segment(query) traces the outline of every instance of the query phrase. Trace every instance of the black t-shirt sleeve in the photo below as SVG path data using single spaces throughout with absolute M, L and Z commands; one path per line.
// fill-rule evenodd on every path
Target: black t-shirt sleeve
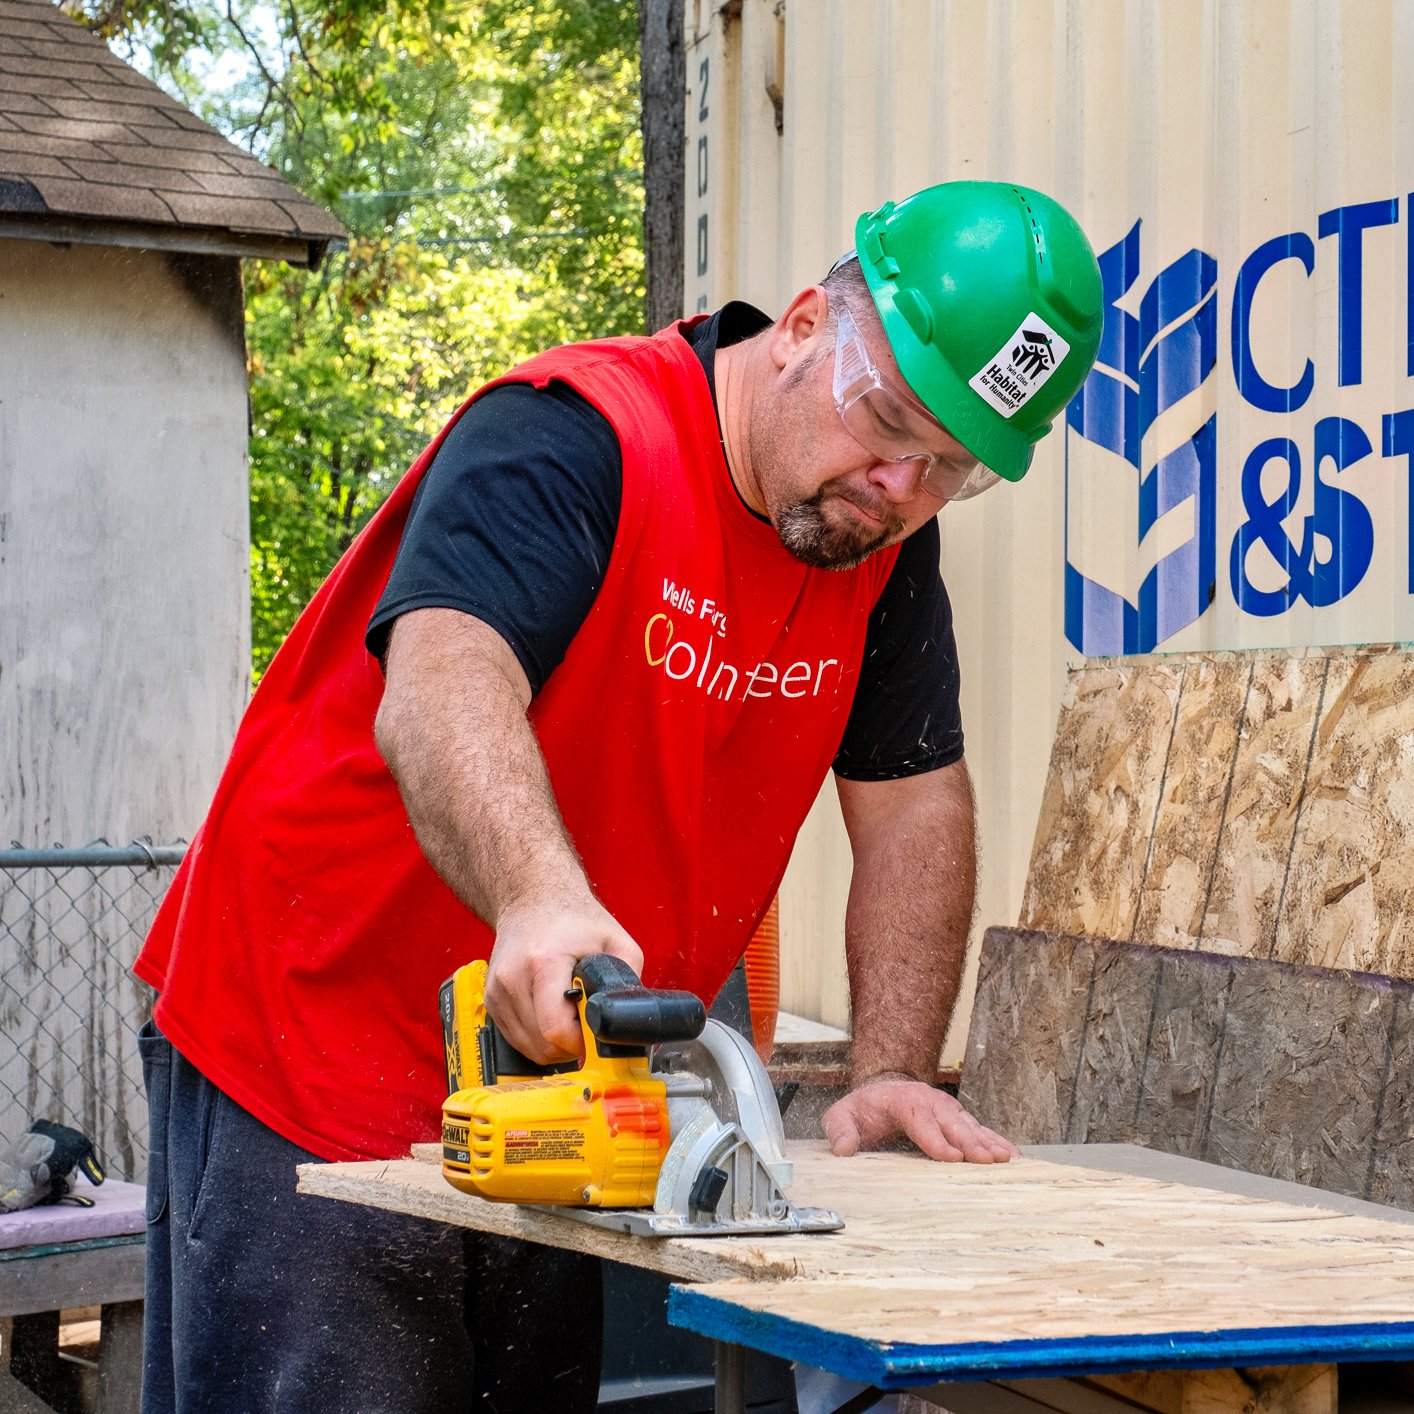
M 963 757 L 963 735 L 959 703 L 959 674 L 950 603 L 939 571 L 940 535 L 935 518 L 905 541 L 869 620 L 860 679 L 834 769 L 843 778 L 866 781 L 895 779 L 920 774 L 954 763 Z
M 539 691 L 585 620 L 604 579 L 616 532 L 622 494 L 622 453 L 610 422 L 567 384 L 552 382 L 540 389 L 528 384 L 505 384 L 483 395 L 465 411 L 448 434 L 417 489 L 391 574 L 365 634 L 368 650 L 381 660 L 393 621 L 404 612 L 427 607 L 454 608 L 482 620 L 504 638 L 518 658 L 534 692 Z

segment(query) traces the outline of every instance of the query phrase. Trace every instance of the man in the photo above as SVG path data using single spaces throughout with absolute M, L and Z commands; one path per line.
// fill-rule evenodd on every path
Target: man
M 994 183 L 940 185 L 859 218 L 856 257 L 796 296 L 775 322 L 741 304 L 649 338 L 607 340 L 543 353 L 478 394 L 412 468 L 304 613 L 253 698 L 214 801 L 135 969 L 161 993 L 145 1046 L 153 1119 L 146 1410 L 380 1409 L 593 1407 L 597 1280 L 580 1262 L 293 1195 L 297 1161 L 394 1156 L 435 1135 L 443 1082 L 434 993 L 456 964 L 489 955 L 488 1004 L 512 1044 L 542 1062 L 578 1052 L 578 1028 L 564 995 L 575 960 L 601 950 L 621 956 L 651 984 L 716 994 L 776 890 L 798 828 L 832 763 L 855 860 L 846 930 L 853 1014 L 852 1091 L 824 1117 L 826 1136 L 841 1155 L 903 1133 L 934 1159 L 999 1162 L 1016 1151 L 929 1084 L 957 988 L 973 901 L 973 805 L 962 750 L 949 606 L 938 573 L 937 511 L 1026 471 L 1034 446 L 1090 369 L 1100 334 L 1100 281 L 1092 252 L 1072 218 L 1040 193 Z

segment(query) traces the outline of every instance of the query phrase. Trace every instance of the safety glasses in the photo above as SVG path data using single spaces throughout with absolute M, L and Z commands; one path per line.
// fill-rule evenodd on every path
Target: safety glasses
M 919 463 L 920 487 L 935 498 L 949 502 L 970 499 L 1003 479 L 977 462 L 938 422 L 911 393 L 887 383 L 871 357 L 848 306 L 838 300 L 838 324 L 833 387 L 835 406 L 848 433 L 865 450 L 882 461 Z

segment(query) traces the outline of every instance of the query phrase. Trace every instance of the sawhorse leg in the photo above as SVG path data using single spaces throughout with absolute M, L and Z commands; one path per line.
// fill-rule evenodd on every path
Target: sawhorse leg
M 746 1414 L 746 1348 L 738 1344 L 719 1341 L 714 1343 L 715 1349 L 715 1383 L 714 1406 L 715 1414 Z
M 10 1375 L 17 1385 L 33 1395 L 43 1408 L 66 1411 L 78 1407 L 80 1373 L 77 1367 L 60 1359 L 59 1352 L 60 1313 L 56 1310 L 19 1315 L 13 1318 L 8 1343 Z M 11 1400 L 19 1401 L 21 1397 L 12 1386 L 6 1393 Z M 25 1403 L 18 1403 L 17 1408 L 24 1409 Z
M 60 1311 L 48 1311 L 4 1319 L 0 1324 L 8 1371 L 0 1367 L 0 1414 L 50 1414 L 81 1408 L 79 1368 L 59 1356 Z M 139 1414 L 142 1361 L 143 1302 L 139 1300 L 109 1303 L 102 1306 L 97 1371 L 96 1414 Z
M 139 1414 L 143 1337 L 143 1301 L 107 1303 L 102 1307 L 98 1367 L 97 1414 Z

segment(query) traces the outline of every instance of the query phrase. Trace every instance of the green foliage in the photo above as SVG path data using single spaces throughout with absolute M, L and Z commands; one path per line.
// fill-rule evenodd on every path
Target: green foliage
M 258 677 L 308 599 L 416 455 L 471 389 L 533 351 L 518 333 L 532 309 L 515 270 L 461 261 L 388 237 L 351 241 L 348 253 L 335 258 L 314 278 L 286 267 L 261 266 L 247 278 L 247 334 L 250 352 L 252 429 L 251 448 L 252 622 L 254 668 Z
M 571 232 L 573 237 L 546 243 L 540 257 L 542 275 L 557 292 L 558 325 L 544 330 L 562 341 L 595 333 L 629 332 L 641 327 L 643 294 L 641 141 L 639 127 L 636 5 L 609 0 L 490 0 L 481 6 L 480 34 L 494 63 L 489 76 L 497 92 L 496 112 L 503 149 L 512 156 L 499 175 L 509 211 L 523 229 Z
M 85 21 L 139 49 L 149 71 L 209 121 L 267 161 L 291 183 L 335 213 L 350 232 L 349 249 L 332 251 L 318 273 L 253 261 L 245 266 L 251 399 L 252 638 L 257 679 L 315 589 L 423 446 L 472 389 L 544 346 L 640 328 L 644 300 L 636 7 L 616 0 L 345 0 L 333 6 L 286 0 L 275 6 L 242 0 L 68 0 Z M 213 86 L 223 56 L 240 59 L 245 76 Z

